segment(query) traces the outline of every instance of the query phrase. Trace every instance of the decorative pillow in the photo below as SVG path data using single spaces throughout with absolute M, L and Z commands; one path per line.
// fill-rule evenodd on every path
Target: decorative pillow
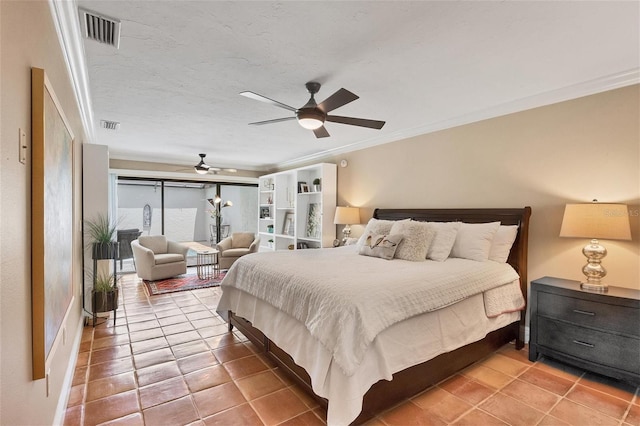
M 403 239 L 402 235 L 385 235 L 368 233 L 365 237 L 363 245 L 359 248 L 359 254 L 367 256 L 377 257 L 389 260 L 393 258 L 399 244 Z
M 412 261 L 425 261 L 428 250 L 433 240 L 434 232 L 426 222 L 412 221 L 399 221 L 393 224 L 390 234 L 401 234 L 403 237 L 397 248 L 395 255 L 396 258 Z
M 362 235 L 357 242 L 357 246 L 361 248 L 364 243 L 364 240 L 368 234 L 377 234 L 388 235 L 394 223 L 399 221 L 383 220 L 371 218 L 368 223 Z M 406 219 L 402 221 L 408 221 L 411 219 Z
M 500 222 L 492 222 L 477 224 L 461 223 L 453 246 L 450 255 L 452 257 L 463 258 L 478 261 L 486 261 L 488 260 L 491 247 L 494 236 L 500 226 Z
M 504 263 L 506 263 L 512 246 L 516 238 L 518 230 L 518 225 L 513 225 L 507 226 L 502 224 L 494 236 L 489 255 L 489 260 Z
M 426 258 L 441 262 L 447 259 L 455 242 L 460 222 L 428 222 L 429 227 L 434 231 L 434 238 L 428 250 Z

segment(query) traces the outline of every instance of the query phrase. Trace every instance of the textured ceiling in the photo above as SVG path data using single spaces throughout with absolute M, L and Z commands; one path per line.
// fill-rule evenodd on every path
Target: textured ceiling
M 207 163 L 214 166 L 258 169 L 295 162 L 328 151 L 334 152 L 388 142 L 465 121 L 465 117 L 482 117 L 484 111 L 513 112 L 524 99 L 539 99 L 542 104 L 547 93 L 563 93 L 566 98 L 606 89 L 582 84 L 632 72 L 636 77 L 639 65 L 639 2 L 351 2 L 81 1 L 77 6 L 122 20 L 119 50 L 91 41 L 84 42 L 94 120 L 112 120 L 122 123 L 118 131 L 96 129 L 96 143 L 108 145 L 111 158 L 195 165 L 200 152 L 207 153 Z M 293 121 L 261 126 L 248 126 L 249 122 L 285 117 L 291 112 L 237 95 L 242 91 L 249 90 L 298 108 L 309 100 L 304 84 L 312 80 L 322 83 L 318 103 L 343 86 L 361 97 L 332 113 L 387 121 L 382 131 L 327 122 L 330 138 L 319 139 Z

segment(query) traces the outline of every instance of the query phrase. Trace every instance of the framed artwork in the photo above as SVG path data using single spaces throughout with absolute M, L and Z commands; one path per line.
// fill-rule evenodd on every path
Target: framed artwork
M 293 236 L 295 235 L 295 225 L 294 216 L 293 212 L 288 212 L 285 214 L 285 218 L 284 220 L 282 233 L 286 235 Z
M 264 219 L 266 218 L 270 218 L 270 208 L 268 207 L 261 207 L 260 210 L 260 218 Z
M 302 189 L 303 185 L 308 185 L 306 184 L 308 183 L 299 181 L 297 186 L 297 191 L 298 193 L 302 193 L 303 191 Z
M 306 193 L 310 192 L 308 184 L 301 184 L 300 192 L 302 193 Z
M 32 68 L 32 208 L 31 213 L 32 235 L 32 372 L 34 380 L 44 378 L 52 355 L 62 339 L 62 328 L 73 302 L 73 220 L 73 134 L 59 102 L 43 69 Z
M 319 203 L 309 203 L 308 213 L 306 227 L 306 236 L 310 238 L 320 238 L 321 218 L 321 209 Z

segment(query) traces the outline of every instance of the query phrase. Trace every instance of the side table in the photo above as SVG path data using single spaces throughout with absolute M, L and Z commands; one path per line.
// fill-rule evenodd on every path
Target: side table
M 211 279 L 219 276 L 220 269 L 219 264 L 219 251 L 215 249 L 208 250 L 202 251 L 197 251 L 196 265 L 197 275 L 199 279 Z

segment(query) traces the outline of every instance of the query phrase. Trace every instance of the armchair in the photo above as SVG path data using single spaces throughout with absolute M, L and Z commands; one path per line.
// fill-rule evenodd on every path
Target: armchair
M 221 269 L 229 269 L 238 258 L 247 254 L 257 252 L 259 245 L 260 238 L 255 235 L 256 234 L 245 232 L 241 232 L 237 233 L 232 233 L 232 235 L 221 240 L 216 246 L 216 248 L 219 252 L 219 263 Z
M 176 242 L 168 240 L 162 235 L 156 236 L 141 236 L 136 240 L 132 241 L 131 244 L 137 274 L 141 279 L 152 281 L 167 278 L 186 273 L 187 269 L 187 263 L 186 258 L 189 248 Z

